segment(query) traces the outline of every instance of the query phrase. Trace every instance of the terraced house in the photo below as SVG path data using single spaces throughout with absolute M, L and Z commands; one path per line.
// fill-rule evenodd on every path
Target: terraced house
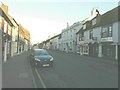
M 22 25 L 18 24 L 16 20 L 11 16 L 8 13 L 8 6 L 3 4 L 2 2 L 0 5 L 0 36 L 1 34 L 0 41 L 0 45 L 1 45 L 0 47 L 2 47 L 2 59 L 5 63 L 9 58 L 9 57 L 14 56 L 20 53 L 21 52 L 22 52 L 29 49 L 30 47 L 30 34 L 27 30 L 22 27 Z
M 9 58 L 11 55 L 11 46 L 12 34 L 12 30 L 13 24 L 11 20 L 11 18 L 8 13 L 8 6 L 7 6 L 3 4 L 1 4 L 0 11 L 2 12 L 1 15 L 0 19 L 1 17 L 0 21 L 1 20 L 0 22 L 1 24 L 2 36 L 2 60 L 3 58 L 5 62 L 6 61 L 8 57 Z
M 19 49 L 18 52 L 20 53 L 29 49 L 30 47 L 30 34 L 20 23 L 18 27 L 19 31 L 18 34 L 19 32 L 18 37 L 19 37 L 18 44 L 19 47 L 17 48 Z
M 117 7 L 101 15 L 97 9 L 95 8 L 93 8 L 91 12 L 91 16 L 90 16 L 82 21 L 77 22 L 70 26 L 69 26 L 67 22 L 67 26 L 65 30 L 64 28 L 57 38 L 53 37 L 50 39 L 46 40 L 46 41 L 41 43 L 41 44 L 43 47 L 43 48 L 47 47 L 47 49 L 54 49 L 58 46 L 57 50 L 68 52 L 76 52 L 80 54 L 80 55 L 84 55 L 96 57 L 101 57 L 109 59 L 113 59 L 117 60 L 118 58 L 118 52 L 120 45 L 120 37 L 119 39 L 120 30 L 119 32 L 120 21 L 118 17 L 120 13 L 118 13 L 119 11 L 118 7 Z M 55 42 L 53 41 L 57 41 L 57 45 Z
M 102 15 L 101 15 L 98 13 L 96 17 L 95 17 L 89 21 L 85 22 L 82 29 L 78 32 L 76 33 L 80 36 L 78 37 L 80 42 L 81 43 L 79 43 L 81 47 L 80 46 L 80 51 L 81 55 L 85 55 L 101 57 L 112 59 L 116 59 L 117 61 L 118 57 L 118 46 L 120 42 L 119 40 L 118 42 L 118 25 L 119 21 L 118 20 L 118 16 L 120 13 L 118 13 L 118 8 L 120 7 L 117 7 L 107 12 Z

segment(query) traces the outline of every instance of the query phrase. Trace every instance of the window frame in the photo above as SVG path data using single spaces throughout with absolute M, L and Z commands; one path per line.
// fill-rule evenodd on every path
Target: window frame
M 113 29 L 112 25 L 110 25 L 102 27 L 101 34 L 101 38 L 112 37 Z
M 89 33 L 89 39 L 93 39 L 93 30 L 90 30 Z

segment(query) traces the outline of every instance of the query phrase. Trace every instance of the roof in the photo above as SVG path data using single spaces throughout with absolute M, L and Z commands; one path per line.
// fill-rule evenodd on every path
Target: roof
M 83 27 L 76 33 L 77 34 L 78 34 L 83 31 Z
M 56 35 L 50 38 L 51 39 L 53 39 L 60 36 L 60 34 L 59 34 L 57 35 Z
M 117 22 L 118 20 L 118 14 L 120 15 L 120 13 L 118 13 L 118 9 L 119 7 L 120 9 L 120 6 L 117 7 L 103 14 L 101 18 L 101 24 L 99 25 L 104 25 L 114 23 L 112 22 Z
M 86 22 L 86 29 L 85 30 L 89 30 L 95 28 L 95 27 L 104 26 L 105 25 L 111 24 L 118 21 L 118 8 L 120 8 L 120 6 L 113 9 L 101 15 L 99 14 L 95 18 L 97 18 L 97 20 L 98 20 L 97 23 L 95 25 L 92 25 L 92 21 L 94 18 L 92 20 Z M 119 16 L 120 16 L 120 13 L 119 13 Z M 98 19 L 99 19 L 99 20 Z
M 0 16 L 4 17 L 7 22 L 12 26 L 14 26 L 11 20 L 12 20 L 10 16 L 11 15 L 9 15 L 5 12 L 3 8 L 0 7 Z

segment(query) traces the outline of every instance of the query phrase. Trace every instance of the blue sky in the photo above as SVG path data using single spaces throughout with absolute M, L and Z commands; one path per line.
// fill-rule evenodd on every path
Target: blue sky
M 92 8 L 94 7 L 98 9 L 100 13 L 101 14 L 102 14 L 114 8 L 118 5 L 118 2 L 113 2 L 114 0 L 110 2 L 94 2 L 96 1 L 88 2 L 73 2 L 69 1 L 65 2 L 41 2 L 33 0 L 30 1 L 32 2 L 25 1 L 27 2 L 17 0 L 13 2 L 12 0 L 11 2 L 8 0 L 4 0 L 3 3 L 9 6 L 9 12 L 11 16 L 12 16 L 27 29 L 30 31 L 32 40 L 31 38 L 32 43 L 35 43 L 40 42 L 47 39 L 49 35 L 52 36 L 61 32 L 62 30 L 62 29 L 66 28 L 67 21 L 71 26 L 74 22 L 81 21 L 90 16 Z

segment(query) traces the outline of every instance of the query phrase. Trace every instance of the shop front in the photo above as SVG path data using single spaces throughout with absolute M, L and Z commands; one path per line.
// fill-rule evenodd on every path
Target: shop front
M 116 55 L 116 45 L 112 45 L 111 43 L 103 43 L 102 46 L 102 53 L 104 58 L 111 59 L 115 59 Z
M 89 56 L 98 57 L 99 49 L 99 47 L 98 43 L 95 43 L 91 44 L 93 43 L 89 43 Z

